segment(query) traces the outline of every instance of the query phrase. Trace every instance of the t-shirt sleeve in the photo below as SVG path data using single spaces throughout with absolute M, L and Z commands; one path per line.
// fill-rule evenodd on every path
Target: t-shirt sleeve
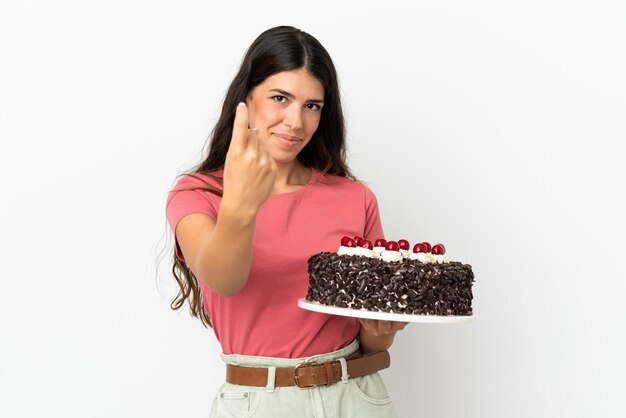
M 373 243 L 376 239 L 384 239 L 384 233 L 381 220 L 376 196 L 371 189 L 365 186 L 365 201 L 366 219 L 363 238 L 369 240 Z
M 174 235 L 176 255 L 179 259 L 184 261 L 184 257 L 181 250 L 175 235 L 178 222 L 186 216 L 193 213 L 202 213 L 207 215 L 216 220 L 219 206 L 219 197 L 216 195 L 206 190 L 194 189 L 200 187 L 206 188 L 208 186 L 200 180 L 190 176 L 184 176 L 169 193 L 166 206 L 166 216 L 170 227 Z

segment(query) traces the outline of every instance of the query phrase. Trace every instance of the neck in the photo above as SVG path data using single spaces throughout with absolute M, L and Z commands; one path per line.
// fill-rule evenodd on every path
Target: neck
M 307 184 L 310 179 L 311 171 L 309 168 L 304 166 L 296 160 L 289 164 L 277 164 L 277 174 L 274 185 L 273 193 L 282 193 L 296 190 Z

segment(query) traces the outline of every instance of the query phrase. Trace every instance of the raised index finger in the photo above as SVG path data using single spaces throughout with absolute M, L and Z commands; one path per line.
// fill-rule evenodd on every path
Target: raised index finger
M 248 118 L 248 110 L 245 103 L 242 102 L 237 105 L 233 127 L 233 131 L 229 148 L 230 150 L 244 151 L 248 144 L 248 127 L 249 123 Z

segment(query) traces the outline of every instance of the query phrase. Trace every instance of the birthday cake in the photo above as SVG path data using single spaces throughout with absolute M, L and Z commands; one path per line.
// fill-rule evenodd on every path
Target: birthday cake
M 415 315 L 464 316 L 472 315 L 472 288 L 474 277 L 471 265 L 449 260 L 443 243 L 432 245 L 427 242 L 416 243 L 413 247 L 413 252 L 409 251 L 410 245 L 407 240 L 387 241 L 380 239 L 372 243 L 357 236 L 353 238 L 347 236 L 342 238 L 340 247 L 336 253 L 322 252 L 311 256 L 308 261 L 309 287 L 306 299 L 320 304 L 346 308 Z

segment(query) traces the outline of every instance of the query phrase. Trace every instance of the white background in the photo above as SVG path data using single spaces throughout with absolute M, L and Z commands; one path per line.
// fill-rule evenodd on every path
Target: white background
M 0 7 L 0 162 L 2 239 L 0 285 L 0 417 L 206 417 L 223 373 L 216 337 L 184 312 L 170 312 L 168 301 L 175 291 L 169 271 L 171 241 L 164 217 L 165 197 L 177 174 L 198 162 L 225 92 L 246 48 L 261 31 L 279 24 L 295 25 L 315 35 L 331 53 L 338 68 L 348 124 L 350 163 L 356 175 L 377 193 L 387 237 L 445 242 L 450 256 L 475 266 L 475 308 L 480 316 L 473 323 L 454 325 L 412 325 L 399 334 L 392 350 L 392 368 L 383 373 L 401 417 L 626 417 L 625 312 L 626 276 L 622 267 L 625 247 L 624 149 L 626 105 L 625 4 L 617 1 L 388 1 L 372 4 L 333 1 L 295 2 L 125 1 L 3 1 Z

